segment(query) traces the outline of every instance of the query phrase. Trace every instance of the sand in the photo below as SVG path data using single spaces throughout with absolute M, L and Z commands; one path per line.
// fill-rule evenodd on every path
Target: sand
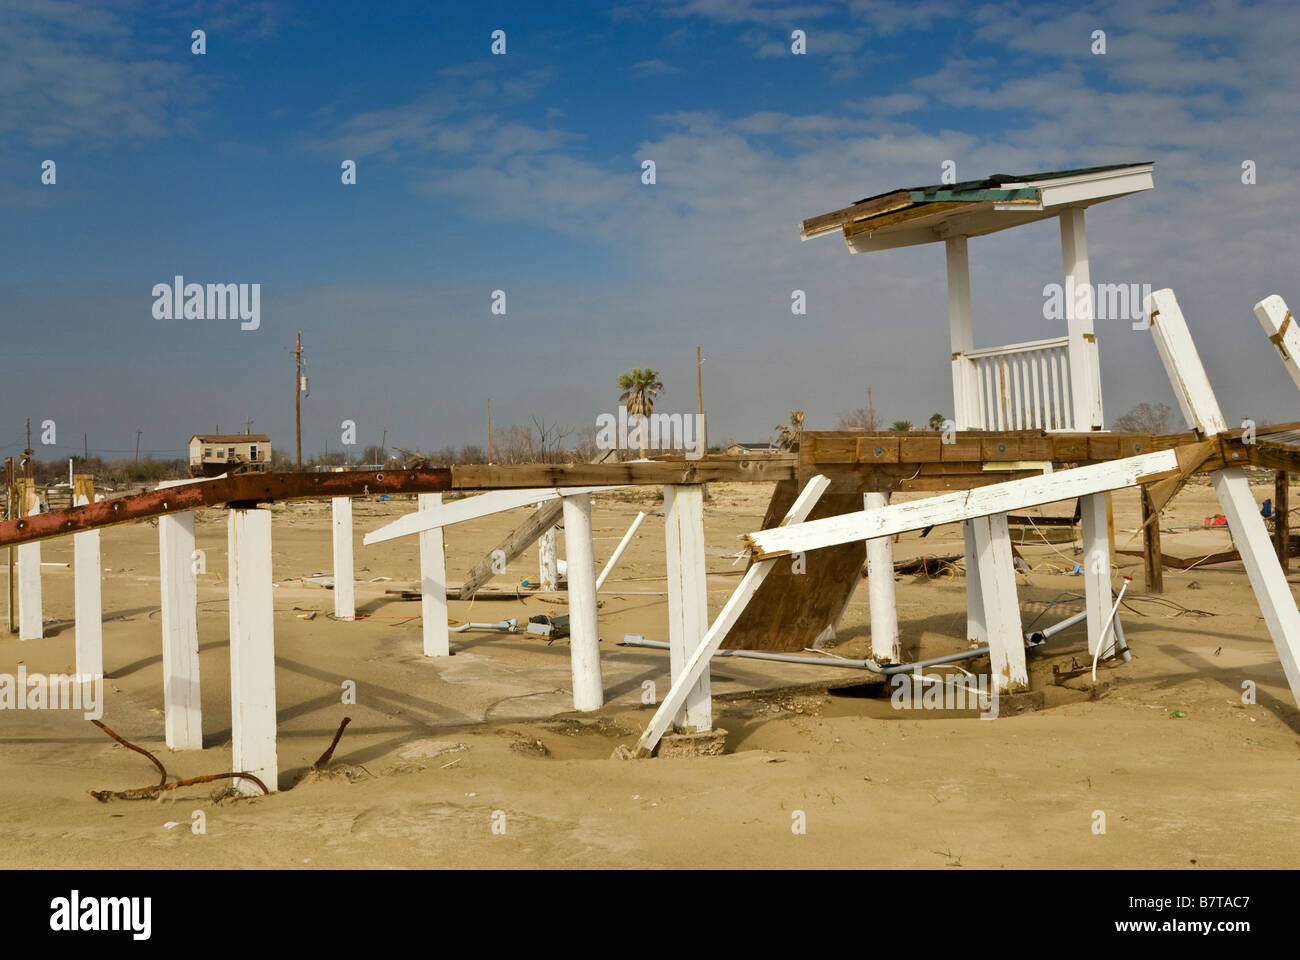
M 182 788 L 158 800 L 97 802 L 89 791 L 143 786 L 158 779 L 147 759 L 112 742 L 75 712 L 0 711 L 0 863 L 6 867 L 742 867 L 1292 867 L 1297 860 L 1300 719 L 1240 562 L 1166 573 L 1162 602 L 1147 600 L 1139 558 L 1118 557 L 1118 571 L 1134 576 L 1125 623 L 1133 660 L 1101 664 L 1097 699 L 1086 676 L 1056 685 L 1051 670 L 1087 659 L 1084 631 L 1077 627 L 1029 655 L 1033 687 L 1044 691 L 1044 710 L 992 721 L 940 711 L 894 710 L 887 699 L 788 688 L 844 676 L 832 669 L 715 660 L 715 723 L 728 731 L 726 756 L 694 759 L 614 760 L 614 747 L 633 744 L 654 708 L 641 702 L 647 681 L 667 690 L 667 653 L 616 646 L 625 632 L 666 640 L 662 503 L 647 490 L 595 500 L 597 563 L 607 558 L 638 509 L 652 511 L 602 596 L 601 631 L 608 706 L 594 715 L 571 712 L 567 642 L 485 633 L 453 634 L 454 657 L 437 661 L 422 657 L 419 605 L 383 593 L 418 577 L 414 540 L 362 547 L 360 535 L 415 507 L 409 501 L 358 501 L 355 508 L 358 623 L 334 622 L 331 593 L 299 578 L 332 571 L 327 503 L 277 506 L 273 529 L 280 791 L 264 798 L 222 799 L 220 783 Z M 209 572 L 198 579 L 205 750 L 172 754 L 163 743 L 156 528 L 142 523 L 103 531 L 106 725 L 158 756 L 177 778 L 225 772 L 231 763 L 224 515 L 205 510 L 196 527 Z M 897 599 L 905 656 L 930 656 L 964 649 L 964 578 L 959 567 L 936 577 L 898 577 Z M 716 613 L 739 578 L 737 534 L 757 527 L 771 490 L 766 485 L 715 485 L 705 510 L 711 611 Z M 72 578 L 70 568 L 45 567 L 46 639 L 26 643 L 0 635 L 0 673 L 73 671 Z M 1079 609 L 1075 544 L 1023 544 L 1033 571 L 1018 577 L 1024 622 L 1052 623 Z M 447 533 L 448 571 L 453 583 L 524 514 L 518 511 L 457 526 Z M 829 650 L 849 658 L 869 655 L 867 588 L 862 583 Z M 451 617 L 488 621 L 565 609 L 532 599 L 451 604 Z M 1196 526 L 1219 509 L 1207 484 L 1189 486 L 1165 514 L 1164 526 Z M 961 552 L 958 527 L 900 538 L 896 557 Z M 1164 551 L 1192 557 L 1230 547 L 1226 530 L 1166 534 Z M 1137 493 L 1114 496 L 1117 545 L 1139 550 Z M 308 772 L 345 715 L 353 718 L 326 773 Z M 529 550 L 493 586 L 537 576 L 536 551 Z M 44 561 L 71 561 L 67 538 L 44 544 Z M 1256 704 L 1241 702 L 1246 679 L 1256 684 Z M 356 683 L 356 704 L 342 703 L 345 681 Z

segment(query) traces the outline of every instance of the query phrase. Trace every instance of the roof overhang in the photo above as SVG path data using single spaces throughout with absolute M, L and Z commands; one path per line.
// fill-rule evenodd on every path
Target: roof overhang
M 897 190 L 866 199 L 845 208 L 803 221 L 800 234 L 803 240 L 840 230 L 853 254 L 933 242 L 959 236 L 979 236 L 1057 216 L 1066 207 L 1083 207 L 1153 188 L 1153 163 L 1137 163 L 1016 177 L 998 176 L 985 181 Z

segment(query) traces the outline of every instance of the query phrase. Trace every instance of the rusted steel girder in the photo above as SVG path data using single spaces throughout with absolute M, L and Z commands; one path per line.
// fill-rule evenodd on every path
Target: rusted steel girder
M 288 473 L 249 474 L 186 484 L 126 497 L 0 522 L 0 547 L 16 545 L 97 528 L 206 507 L 328 497 L 449 491 L 453 482 L 450 468 L 374 472 Z

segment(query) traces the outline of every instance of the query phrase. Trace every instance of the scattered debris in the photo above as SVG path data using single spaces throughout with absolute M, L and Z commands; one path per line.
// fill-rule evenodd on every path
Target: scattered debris
M 339 742 L 344 731 L 352 719 L 345 716 L 342 721 L 330 745 L 312 766 L 312 770 L 322 770 L 329 762 Z

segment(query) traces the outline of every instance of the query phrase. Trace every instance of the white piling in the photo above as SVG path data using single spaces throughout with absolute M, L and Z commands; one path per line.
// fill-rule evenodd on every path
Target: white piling
M 538 539 L 539 571 L 539 583 L 541 591 L 556 591 L 558 587 L 558 567 L 556 527 L 552 526 Z
M 443 527 L 435 527 L 418 534 L 421 575 L 421 602 L 424 655 L 431 657 L 444 657 L 450 655 Z M 431 511 L 439 509 L 442 501 L 441 493 L 418 494 L 417 503 L 420 510 Z
M 332 501 L 333 556 L 334 560 L 334 611 L 336 620 L 350 621 L 355 619 L 355 580 L 353 551 L 352 506 L 350 497 L 334 497 Z
M 173 750 L 202 750 L 202 737 L 197 618 L 197 587 L 193 556 L 195 549 L 195 516 L 193 512 L 159 516 L 159 524 L 162 653 L 165 732 L 167 746 Z
M 664 504 L 671 678 L 676 683 L 708 630 L 706 563 L 702 510 L 702 486 L 694 485 L 665 485 Z M 684 705 L 674 717 L 674 726 L 681 733 L 702 733 L 712 729 L 710 678 L 706 671 L 688 694 Z
M 20 545 L 16 549 L 16 566 L 18 581 L 18 615 L 20 640 L 34 640 L 43 638 L 43 617 L 41 571 L 41 545 L 39 541 Z M 22 492 L 22 498 L 26 501 L 21 512 L 27 515 L 36 515 L 40 512 L 33 490 Z
M 101 572 L 100 531 L 96 529 L 73 534 L 74 562 L 74 616 L 76 671 L 79 676 L 103 676 Z M 90 501 L 85 495 L 76 499 L 76 505 L 85 505 Z
M 901 656 L 894 579 L 892 536 L 866 540 L 866 550 L 872 659 L 881 664 L 899 663 Z M 890 501 L 889 493 L 868 491 L 864 496 L 864 509 L 873 509 L 886 506 Z
M 271 792 L 277 790 L 276 713 L 272 575 L 271 568 L 271 515 L 267 509 L 229 509 L 228 529 L 231 691 L 232 711 L 232 769 L 257 775 Z M 238 778 L 234 786 L 242 793 L 260 794 L 255 784 Z
M 999 692 L 1016 692 L 1028 689 L 1028 678 L 1012 554 L 1006 513 L 973 519 L 972 526 L 977 552 L 980 582 L 991 663 L 990 671 Z
M 603 691 L 599 653 L 599 642 L 591 520 L 591 502 L 589 493 L 563 497 L 563 510 L 568 587 L 571 663 L 575 710 L 586 711 L 598 710 L 603 705 Z

